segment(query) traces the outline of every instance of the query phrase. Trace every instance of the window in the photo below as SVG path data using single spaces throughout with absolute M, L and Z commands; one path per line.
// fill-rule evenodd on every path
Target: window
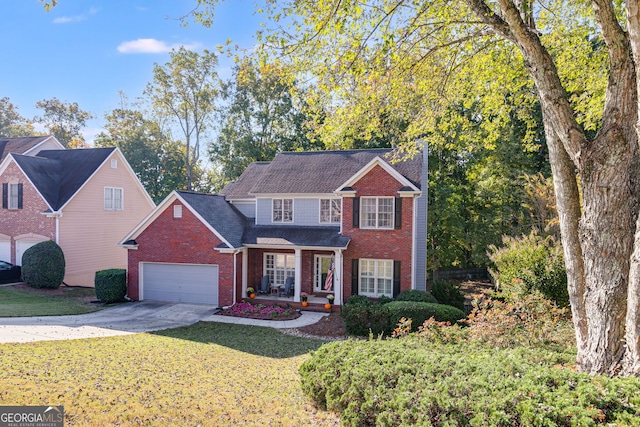
M 176 218 L 182 218 L 182 205 L 174 205 L 173 210 L 173 217 Z
M 113 169 L 117 169 L 117 159 L 112 159 L 111 162 L 111 168 Z
M 320 223 L 341 223 L 341 199 L 320 199 Z
M 361 206 L 360 210 L 361 218 L 361 228 L 367 228 L 392 229 L 394 226 L 394 198 L 392 197 L 377 198 L 371 197 L 363 197 L 361 200 Z
M 287 277 L 295 277 L 295 256 L 287 254 L 265 254 L 264 263 L 264 275 L 269 275 L 271 286 L 277 287 L 278 286 L 284 286 Z
M 105 187 L 104 190 L 104 210 L 115 210 L 119 211 L 123 210 L 123 188 Z
M 293 222 L 293 199 L 273 199 L 272 203 L 273 209 L 273 222 Z
M 359 294 L 367 296 L 376 297 L 383 295 L 393 297 L 393 260 L 360 259 L 359 272 Z
M 19 183 L 2 183 L 2 208 L 5 209 L 17 210 L 23 208 L 23 184 Z

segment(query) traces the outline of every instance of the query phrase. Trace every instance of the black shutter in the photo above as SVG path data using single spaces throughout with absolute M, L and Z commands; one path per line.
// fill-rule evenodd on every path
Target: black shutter
M 8 185 L 7 183 L 3 183 L 2 186 L 2 207 L 3 209 L 7 209 L 8 207 Z
M 393 284 L 393 297 L 396 298 L 400 292 L 400 282 L 401 262 L 399 261 L 394 261 L 393 270 L 393 277 L 394 275 Z
M 354 196 L 353 201 L 353 210 L 352 214 L 353 218 L 352 217 L 353 223 L 353 227 L 358 228 L 359 228 L 360 205 L 360 198 Z
M 402 198 L 396 196 L 395 201 L 395 207 L 394 224 L 394 228 L 397 229 L 401 229 L 402 227 Z
M 351 295 L 358 295 L 359 287 L 358 285 L 359 281 L 359 259 L 353 259 L 352 262 L 352 270 L 351 274 L 352 274 L 351 280 L 352 284 Z
M 23 185 L 24 184 L 20 183 L 18 185 L 18 209 L 22 209 L 23 207 Z

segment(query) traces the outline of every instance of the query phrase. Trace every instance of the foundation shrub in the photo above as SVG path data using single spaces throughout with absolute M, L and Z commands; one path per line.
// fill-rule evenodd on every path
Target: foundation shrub
M 454 283 L 449 281 L 441 280 L 437 280 L 432 283 L 431 291 L 431 295 L 436 299 L 438 303 L 452 306 L 464 311 L 465 298 L 460 289 L 460 285 Z
M 126 284 L 126 269 L 109 269 L 105 270 L 97 271 L 95 275 L 95 289 L 97 299 L 104 303 L 113 303 L 123 301 L 127 291 Z
M 389 324 L 395 327 L 403 318 L 412 320 L 412 331 L 417 331 L 419 327 L 427 320 L 433 317 L 437 321 L 455 323 L 459 320 L 465 318 L 464 312 L 454 307 L 441 304 L 407 301 L 394 301 L 386 305 L 389 315 Z
M 416 290 L 407 290 L 400 293 L 397 298 L 397 301 L 412 301 L 416 302 L 437 303 L 441 303 L 432 294 L 424 291 Z
M 389 332 L 389 315 L 386 306 L 379 303 L 374 303 L 367 299 L 367 303 L 358 299 L 356 303 L 347 303 L 342 308 L 341 315 L 344 319 L 346 331 L 351 335 L 362 336 L 366 336 L 370 334 L 378 335 Z
M 415 335 L 393 340 L 346 341 L 330 343 L 319 348 L 300 368 L 302 391 L 321 407 L 339 413 L 345 426 L 402 426 L 425 425 L 454 426 L 526 426 L 615 425 L 640 426 L 640 380 L 636 378 L 613 378 L 579 373 L 564 366 L 573 362 L 575 354 L 561 353 L 523 347 L 507 349 L 483 345 L 477 341 L 437 343 Z
M 65 274 L 65 270 L 66 266 L 64 254 L 59 245 L 52 240 L 39 243 L 29 248 L 24 252 L 22 260 L 22 278 L 29 286 L 34 288 L 57 289 L 63 281 Z

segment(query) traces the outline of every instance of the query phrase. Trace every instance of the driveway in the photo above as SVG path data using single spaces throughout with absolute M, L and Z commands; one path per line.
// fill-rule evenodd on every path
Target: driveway
M 207 305 L 159 302 L 153 301 L 141 301 L 128 303 L 88 314 L 65 316 L 56 316 L 0 318 L 0 343 L 20 343 L 49 340 L 63 340 L 125 335 L 136 333 L 154 331 L 191 325 L 199 321 L 210 321 L 247 324 L 280 328 L 298 327 L 315 323 L 326 314 L 305 312 L 299 318 L 292 321 L 268 321 L 237 318 L 215 315 L 217 309 Z

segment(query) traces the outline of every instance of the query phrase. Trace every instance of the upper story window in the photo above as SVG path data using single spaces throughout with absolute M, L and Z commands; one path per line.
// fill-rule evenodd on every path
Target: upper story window
M 104 210 L 116 210 L 118 211 L 123 210 L 123 188 L 108 187 L 104 187 Z
M 3 183 L 2 188 L 2 206 L 4 209 L 17 210 L 23 208 L 23 184 L 19 183 Z
M 341 199 L 320 199 L 320 223 L 341 223 Z
M 362 197 L 360 211 L 361 217 L 360 228 L 366 228 L 390 229 L 394 228 L 394 197 Z
M 272 199 L 272 211 L 273 213 L 272 218 L 273 222 L 293 222 L 293 199 Z

